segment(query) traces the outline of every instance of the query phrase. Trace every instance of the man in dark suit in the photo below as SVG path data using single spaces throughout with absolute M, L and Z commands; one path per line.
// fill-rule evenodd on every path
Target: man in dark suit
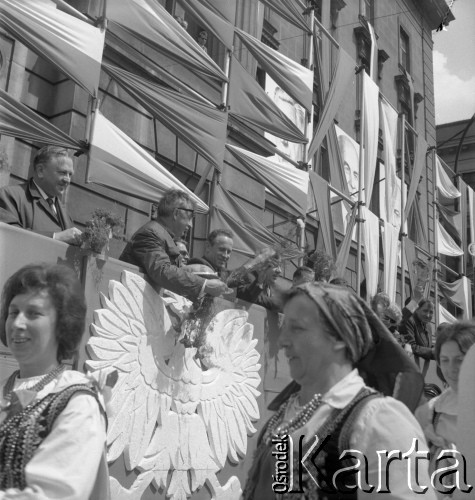
M 19 185 L 6 187 L 0 190 L 0 221 L 45 235 L 66 243 L 76 245 L 81 245 L 81 231 L 74 226 L 61 200 L 70 182 L 74 171 L 72 159 L 69 157 L 66 149 L 53 146 L 46 146 L 40 150 L 35 157 L 33 165 L 34 169 L 33 177 L 26 183 Z
M 156 220 L 149 221 L 134 234 L 120 256 L 120 260 L 136 265 L 144 269 L 147 275 L 156 288 L 164 288 L 193 300 L 205 293 L 216 296 L 229 292 L 226 284 L 218 279 L 206 279 L 180 268 L 180 252 L 173 239 L 182 237 L 183 233 L 192 226 L 194 211 L 192 201 L 186 192 L 178 190 L 169 190 L 161 200 L 158 206 L 158 215 Z
M 193 258 L 188 261 L 188 264 L 202 264 L 210 267 L 217 272 L 219 277 L 225 282 L 230 272 L 225 269 L 231 255 L 233 248 L 233 236 L 231 232 L 225 229 L 215 229 L 208 235 L 206 243 L 204 255 L 200 258 Z

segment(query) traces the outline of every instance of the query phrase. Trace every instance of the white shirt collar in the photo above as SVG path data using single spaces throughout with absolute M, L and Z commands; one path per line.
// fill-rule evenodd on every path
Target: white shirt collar
M 328 391 L 323 396 L 322 400 L 326 403 L 334 408 L 341 409 L 347 406 L 358 391 L 366 386 L 357 369 L 355 368 L 348 374 L 338 382 Z

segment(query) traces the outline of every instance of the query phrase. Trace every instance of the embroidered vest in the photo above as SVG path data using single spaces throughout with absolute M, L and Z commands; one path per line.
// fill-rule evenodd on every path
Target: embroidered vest
M 40 400 L 34 401 L 28 405 L 21 411 L 10 417 L 0 424 L 0 490 L 11 488 L 25 489 L 26 485 L 25 468 L 42 442 L 50 433 L 56 419 L 66 407 L 71 397 L 79 392 L 90 394 L 97 400 L 97 396 L 93 389 L 84 384 L 74 384 L 59 392 L 49 394 Z

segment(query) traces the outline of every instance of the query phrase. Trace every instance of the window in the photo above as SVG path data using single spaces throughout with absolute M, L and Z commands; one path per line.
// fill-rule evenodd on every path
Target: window
M 410 44 L 409 37 L 402 27 L 400 27 L 399 51 L 399 62 L 403 69 L 410 73 Z

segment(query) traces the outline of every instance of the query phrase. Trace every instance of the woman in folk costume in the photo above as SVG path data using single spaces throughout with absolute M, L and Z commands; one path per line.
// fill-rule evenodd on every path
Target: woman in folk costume
M 2 295 L 0 325 L 0 339 L 9 347 L 19 366 L 18 370 L 0 384 L 0 499 L 44 500 L 49 499 L 73 500 L 108 499 L 108 476 L 105 458 L 105 419 L 94 384 L 82 373 L 67 369 L 63 362 L 75 353 L 84 331 L 86 310 L 85 297 L 75 273 L 65 266 L 41 264 L 22 267 L 6 283 Z
M 475 325 L 471 322 L 462 321 L 445 326 L 437 336 L 435 347 L 435 355 L 438 366 L 444 379 L 448 386 L 440 395 L 432 399 L 416 410 L 416 416 L 423 429 L 430 447 L 431 454 L 430 473 L 444 466 L 449 466 L 455 462 L 448 456 L 446 462 L 436 460 L 442 451 L 456 449 L 457 439 L 457 425 L 459 405 L 459 378 L 460 370 L 466 354 L 475 342 Z M 440 494 L 441 498 L 452 492 L 455 479 L 451 474 L 443 478 L 438 477 L 436 487 Z M 473 380 L 470 385 L 473 392 Z M 475 429 L 469 430 L 472 434 Z
M 427 449 L 422 430 L 406 405 L 369 387 L 362 378 L 362 372 L 370 380 L 381 381 L 383 390 L 395 392 L 398 375 L 406 376 L 418 387 L 417 394 L 411 401 L 419 398 L 422 388 L 421 376 L 414 364 L 365 302 L 348 289 L 325 284 L 304 284 L 292 289 L 284 300 L 284 322 L 280 342 L 288 360 L 293 381 L 269 408 L 278 409 L 263 428 L 243 496 L 244 500 L 257 499 L 359 499 L 379 497 L 378 488 L 387 489 L 384 498 L 404 500 L 421 497 L 408 485 L 407 460 L 391 462 L 386 485 L 382 484 L 378 450 L 399 450 L 413 457 L 413 440 L 417 438 L 419 449 Z M 283 440 L 290 444 L 289 435 L 293 446 L 293 469 L 287 468 L 287 474 L 279 474 L 283 464 L 278 464 L 275 445 Z M 357 481 L 354 459 L 340 460 L 340 453 L 349 449 L 358 450 L 365 458 L 363 479 L 358 487 L 354 487 Z M 427 463 L 419 463 L 418 484 L 430 487 L 423 498 L 432 500 L 436 497 L 431 489 Z M 313 459 L 313 466 L 307 459 L 308 471 L 298 464 L 306 454 L 315 451 L 317 435 L 321 449 Z M 338 473 L 345 467 L 352 469 L 349 474 Z M 290 484 L 290 470 L 293 470 L 293 484 Z

